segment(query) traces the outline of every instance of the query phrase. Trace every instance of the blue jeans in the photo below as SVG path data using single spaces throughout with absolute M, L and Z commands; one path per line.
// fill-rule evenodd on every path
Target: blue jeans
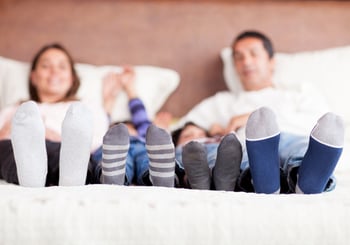
M 147 153 L 146 147 L 145 146 L 145 142 L 144 142 L 137 138 L 131 136 L 130 141 L 130 146 L 127 157 L 126 162 L 126 184 L 128 185 L 132 183 L 135 177 L 136 184 L 141 185 L 148 185 L 149 181 L 145 179 L 148 178 L 149 170 L 149 159 Z
M 280 168 L 281 176 L 281 185 L 284 183 L 287 185 L 285 187 L 281 186 L 281 192 L 284 193 L 295 193 L 295 188 L 297 180 L 297 175 L 298 169 L 308 148 L 309 138 L 308 136 L 302 136 L 286 133 L 281 133 L 279 145 Z M 247 191 L 251 191 L 251 178 L 249 168 L 249 163 L 247 153 L 248 152 L 244 151 L 241 166 L 241 174 L 237 184 L 242 190 Z M 336 185 L 336 178 L 332 175 L 329 180 L 324 191 L 330 191 L 334 189 Z
M 205 146 L 207 153 L 207 161 L 210 169 L 214 169 L 213 168 L 215 165 L 216 160 L 217 156 L 217 149 L 219 145 L 219 143 L 206 143 Z M 184 169 L 183 163 L 182 160 L 182 156 L 183 146 L 177 146 L 175 150 L 175 154 L 176 162 L 180 168 Z
M 130 145 L 126 161 L 125 185 L 129 185 L 133 183 L 133 181 L 140 185 L 150 185 L 148 178 L 149 170 L 149 161 L 146 148 L 145 146 L 145 142 L 136 137 L 130 136 Z M 102 157 L 102 146 L 93 153 L 92 157 L 96 165 L 93 171 L 94 178 L 97 183 L 100 177 L 102 166 L 101 167 Z

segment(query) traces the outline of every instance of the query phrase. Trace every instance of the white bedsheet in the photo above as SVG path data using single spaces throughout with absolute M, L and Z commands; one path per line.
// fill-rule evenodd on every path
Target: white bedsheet
M 0 185 L 0 244 L 23 245 L 54 244 L 136 244 L 216 244 L 285 244 L 315 244 L 319 245 L 350 244 L 350 170 L 347 165 L 349 157 L 345 155 L 336 171 L 338 182 L 337 188 L 333 192 L 316 195 L 271 195 L 246 193 L 192 190 L 154 187 L 134 187 L 103 185 L 93 185 L 77 187 L 26 188 L 8 184 Z

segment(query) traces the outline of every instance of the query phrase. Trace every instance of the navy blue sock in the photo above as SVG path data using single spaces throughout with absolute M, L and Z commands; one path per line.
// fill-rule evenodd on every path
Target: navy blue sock
M 279 127 L 278 127 L 275 114 L 272 110 L 266 107 L 262 107 L 255 111 L 249 116 L 246 127 L 246 145 L 253 185 L 256 193 L 279 193 L 280 187 L 280 183 L 279 156 L 278 151 L 280 135 Z
M 304 157 L 298 173 L 298 186 L 301 192 L 307 194 L 312 194 L 319 193 L 323 192 L 328 181 L 330 177 L 333 172 L 342 152 L 342 148 L 339 148 L 326 145 L 310 137 L 308 149 Z
M 329 179 L 333 172 L 337 164 L 342 152 L 344 140 L 344 125 L 342 119 L 338 116 L 332 113 L 327 113 L 318 120 L 318 122 L 311 133 L 308 149 L 303 159 L 298 171 L 298 181 L 296 189 L 296 193 L 314 194 L 323 192 Z
M 280 188 L 280 181 L 279 160 L 278 149 L 280 134 L 276 135 L 266 139 L 256 140 L 246 140 L 246 144 L 249 162 L 251 174 L 252 174 L 253 184 L 256 193 L 264 193 L 269 194 L 278 192 Z

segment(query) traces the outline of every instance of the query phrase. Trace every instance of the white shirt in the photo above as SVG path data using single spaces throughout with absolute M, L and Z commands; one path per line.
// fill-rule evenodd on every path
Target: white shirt
M 327 103 L 317 92 L 309 88 L 302 91 L 297 91 L 285 90 L 274 88 L 267 88 L 257 91 L 244 91 L 238 94 L 234 94 L 228 91 L 223 92 L 219 92 L 213 96 L 202 101 L 191 110 L 180 121 L 179 125 L 191 121 L 208 130 L 214 122 L 221 124 L 221 126 L 226 127 L 232 117 L 244 114 L 249 113 L 263 106 L 268 107 L 274 111 L 281 131 L 299 134 L 308 135 L 320 117 L 329 110 Z M 245 140 L 245 129 L 241 128 L 238 133 L 241 140 Z

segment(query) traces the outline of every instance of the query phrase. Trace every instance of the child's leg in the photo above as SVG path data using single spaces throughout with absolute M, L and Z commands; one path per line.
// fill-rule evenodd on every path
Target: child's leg
M 148 155 L 149 161 L 149 166 L 150 178 L 153 185 L 156 186 L 173 187 L 175 179 L 175 152 L 171 137 L 165 130 L 157 127 L 153 125 L 150 125 L 147 131 L 146 136 L 146 147 Z
M 104 184 L 112 184 L 123 185 L 125 181 L 126 160 L 129 148 L 129 135 L 127 127 L 121 123 L 110 128 L 106 133 L 103 139 L 103 143 L 102 164 L 102 169 L 101 182 Z
M 215 166 L 213 170 L 213 179 L 216 191 L 217 190 L 234 191 L 235 185 L 240 172 L 240 166 L 242 158 L 242 148 L 240 143 L 235 134 L 232 133 L 225 136 L 222 140 L 218 148 L 218 152 L 216 161 Z
M 197 189 L 208 190 L 210 189 L 211 181 L 210 171 L 207 160 L 207 153 L 206 149 L 203 144 L 193 141 L 188 143 L 183 147 L 182 158 L 183 163 L 186 175 L 188 179 L 190 185 L 192 189 Z

